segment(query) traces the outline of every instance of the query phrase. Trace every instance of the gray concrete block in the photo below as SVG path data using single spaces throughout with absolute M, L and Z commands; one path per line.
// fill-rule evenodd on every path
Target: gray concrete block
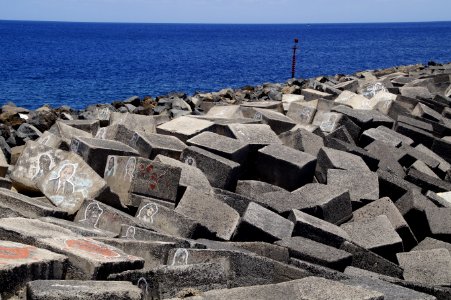
M 184 142 L 198 134 L 204 131 L 208 131 L 213 127 L 214 123 L 206 120 L 203 120 L 186 116 L 181 117 L 177 118 L 156 127 L 157 133 L 161 134 L 172 135 L 178 138 L 183 142 Z
M 426 208 L 425 212 L 428 228 L 430 235 L 428 236 L 447 242 L 451 242 L 451 208 Z
M 290 191 L 294 190 L 311 181 L 313 177 L 316 163 L 316 158 L 308 153 L 303 152 L 281 145 L 269 145 L 259 150 L 255 162 L 255 170 L 261 180 L 281 187 Z
M 283 133 L 279 135 L 280 140 L 282 141 L 284 145 L 295 149 L 301 151 L 305 152 L 314 156 L 317 156 L 319 151 L 324 145 L 323 138 L 319 136 L 304 129 L 297 129 L 293 131 L 288 131 Z

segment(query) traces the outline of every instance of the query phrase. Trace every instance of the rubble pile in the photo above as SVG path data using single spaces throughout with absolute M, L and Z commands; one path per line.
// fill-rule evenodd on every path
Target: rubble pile
M 418 300 L 451 299 L 451 65 L 430 64 L 426 66 L 419 65 L 302 80 L 294 79 L 284 84 L 272 84 L 189 96 L 179 93 L 153 98 L 135 97 L 108 105 L 94 105 L 82 111 L 45 106 L 32 111 L 9 104 L 2 106 L 0 121 L 0 299 L 7 299 L 234 299 L 414 299 Z

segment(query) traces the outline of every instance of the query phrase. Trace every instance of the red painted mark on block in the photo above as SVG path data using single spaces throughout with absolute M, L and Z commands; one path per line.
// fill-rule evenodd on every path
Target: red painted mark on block
M 72 248 L 99 255 L 106 257 L 118 257 L 122 256 L 118 253 L 114 251 L 103 245 L 99 245 L 91 241 L 87 240 L 77 239 L 79 240 L 68 240 L 66 241 L 66 245 L 70 248 Z
M 0 259 L 6 259 L 10 260 L 19 259 L 26 259 L 30 257 L 31 249 L 34 249 L 33 248 L 29 246 L 21 247 L 10 247 L 0 246 Z

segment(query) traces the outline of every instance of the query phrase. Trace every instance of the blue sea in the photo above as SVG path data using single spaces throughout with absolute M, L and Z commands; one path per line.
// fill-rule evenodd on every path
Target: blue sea
M 422 23 L 277 25 L 225 25 L 157 24 L 76 23 L 50 22 L 0 21 L 0 104 L 10 101 L 27 108 L 36 108 L 46 103 L 56 107 L 67 104 L 74 108 L 83 108 L 90 104 L 105 103 L 135 95 L 144 96 L 155 96 L 177 91 L 191 94 L 197 91 L 215 91 L 227 87 L 238 87 L 261 84 L 267 82 L 284 82 L 291 77 L 291 61 L 293 38 L 297 37 L 301 40 L 297 60 L 297 77 L 307 78 L 320 75 L 348 74 L 356 71 L 427 62 L 433 60 L 439 62 L 451 62 L 451 22 Z

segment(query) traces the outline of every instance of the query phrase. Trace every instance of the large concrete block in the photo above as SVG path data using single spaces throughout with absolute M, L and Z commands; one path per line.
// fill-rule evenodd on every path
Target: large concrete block
M 451 254 L 445 249 L 433 249 L 435 250 L 414 251 L 403 253 L 398 253 L 397 256 L 400 266 L 404 269 L 404 279 L 410 281 L 418 282 L 435 285 L 444 285 L 449 286 L 451 283 Z
M 312 181 L 316 163 L 316 158 L 308 153 L 302 152 L 283 145 L 269 145 L 259 150 L 257 156 L 255 163 L 255 169 L 260 179 L 264 181 L 281 187 L 291 191 L 307 183 Z
M 441 249 L 443 248 L 448 250 L 451 254 L 451 243 L 444 242 L 439 240 L 428 237 L 427 237 L 422 241 L 417 245 L 417 246 L 412 249 L 412 251 L 419 251 L 428 250 Z
M 293 194 L 299 194 L 303 200 L 303 203 L 298 209 L 334 224 L 340 224 L 348 220 L 352 217 L 352 205 L 349 190 L 338 186 L 313 183 L 304 186 L 293 192 Z
M 363 221 L 357 221 L 344 224 L 340 227 L 347 232 L 353 242 L 386 258 L 391 260 L 395 260 L 395 254 L 399 252 L 403 251 L 403 247 L 402 240 L 393 227 L 386 215 L 381 215 L 371 219 Z
M 282 102 L 283 108 L 285 112 L 289 110 L 289 108 L 293 102 L 300 102 L 305 101 L 305 99 L 303 95 L 291 94 L 283 94 L 282 97 Z
M 236 191 L 234 191 L 238 194 L 248 197 L 253 198 L 257 198 L 261 195 L 266 193 L 280 191 L 285 191 L 284 189 L 274 185 L 265 182 L 252 180 L 239 180 L 237 183 Z
M 151 270 L 135 271 L 130 271 L 112 275 L 111 274 L 110 279 L 119 280 L 124 280 L 131 281 L 143 290 L 143 300 L 162 299 L 167 299 L 173 297 L 181 297 L 185 298 L 185 296 L 200 293 L 211 290 L 227 288 L 227 273 L 223 266 L 217 263 L 203 263 L 201 264 L 182 265 L 176 264 L 155 268 Z
M 231 124 L 227 126 L 233 137 L 245 143 L 249 144 L 252 150 L 261 148 L 267 145 L 274 144 L 282 144 L 282 143 L 270 126 L 265 124 Z
M 305 152 L 314 156 L 318 156 L 318 153 L 324 145 L 323 138 L 319 136 L 304 129 L 296 129 L 296 130 L 283 133 L 279 136 L 280 140 L 282 141 L 284 145 L 295 149 L 301 151 Z
M 411 168 L 407 174 L 406 180 L 416 185 L 421 188 L 422 188 L 423 192 L 430 191 L 437 192 L 435 193 L 451 191 L 451 183 L 434 177 L 426 174 L 415 169 Z
M 41 217 L 50 216 L 61 218 L 67 217 L 67 212 L 63 209 L 54 206 L 50 203 L 41 202 L 37 201 L 33 198 L 31 198 L 4 188 L 0 188 L 0 204 L 4 209 L 8 209 L 17 213 L 18 215 L 29 218 L 37 218 Z
M 264 241 L 273 242 L 284 238 L 291 237 L 293 231 L 294 225 L 292 222 L 257 204 L 252 202 L 250 203 L 241 219 L 233 240 L 246 241 Z
M 0 297 L 4 297 L 5 299 L 9 299 L 19 292 L 30 281 L 41 279 L 45 280 L 52 279 L 63 279 L 65 275 L 67 267 L 67 259 L 65 256 L 32 246 L 8 241 L 0 241 L 0 283 Z
M 46 175 L 62 160 L 67 156 L 67 152 L 55 149 L 33 141 L 28 141 L 22 153 L 18 159 L 11 174 L 11 178 L 16 189 L 20 191 L 29 192 L 38 191 L 37 182 Z
M 198 222 L 207 228 L 210 232 L 215 233 L 217 237 L 223 240 L 230 240 L 238 224 L 240 217 L 237 211 L 236 211 L 224 203 L 218 200 L 212 195 L 188 186 L 183 197 L 174 211 L 181 214 Z
M 313 101 L 305 102 L 292 102 L 289 107 L 287 114 L 288 117 L 290 118 L 294 121 L 301 124 L 311 124 L 313 120 L 317 110 L 318 100 L 311 100 Z
M 302 95 L 303 95 L 306 101 L 318 99 L 322 98 L 324 99 L 331 100 L 333 97 L 333 95 L 328 93 L 323 92 L 312 89 L 302 89 L 301 94 Z
M 379 199 L 379 185 L 378 176 L 376 173 L 369 171 L 330 169 L 327 173 L 327 183 L 332 186 L 339 187 L 343 189 L 348 189 L 352 203 L 353 208 L 358 208 L 364 203 Z
M 342 271 L 351 263 L 352 258 L 351 254 L 342 250 L 302 237 L 293 237 L 289 238 L 285 238 L 276 242 L 276 244 L 288 248 L 291 257 L 297 258 L 309 262 L 317 264 L 337 270 Z
M 71 151 L 79 155 L 101 176 L 104 174 L 104 171 L 107 164 L 107 159 L 108 155 L 129 156 L 138 156 L 139 152 L 132 148 L 120 142 L 110 140 L 106 140 L 91 138 L 73 138 L 71 145 Z
M 226 290 L 208 291 L 201 296 L 197 296 L 186 298 L 193 300 L 200 300 L 204 299 L 219 300 L 233 299 L 237 300 L 254 299 L 266 300 L 275 299 L 298 300 L 309 299 L 313 300 L 328 299 L 384 300 L 384 294 L 376 291 L 355 286 L 348 285 L 340 282 L 317 277 L 309 277 L 303 279 L 275 284 L 258 286 L 243 287 Z
M 449 163 L 451 163 L 451 141 L 448 139 L 441 138 L 443 139 L 435 139 L 432 145 L 432 146 L 431 150 L 437 154 Z M 429 145 L 424 145 L 427 146 Z
M 130 282 L 122 281 L 87 281 L 67 280 L 63 281 L 55 280 L 37 280 L 27 284 L 27 299 L 32 300 L 67 300 L 76 298 L 87 300 L 107 300 L 112 299 L 135 300 L 142 300 L 142 293 L 141 289 Z
M 76 213 L 86 199 L 93 199 L 99 195 L 106 187 L 106 182 L 97 174 L 90 167 L 83 159 L 76 154 L 72 153 L 67 155 L 65 159 L 60 161 L 48 174 L 44 176 L 38 181 L 37 185 L 46 197 L 56 206 L 61 209 L 66 211 L 70 214 Z
M 361 157 L 343 151 L 337 150 L 330 148 L 322 147 L 318 154 L 318 159 L 315 172 L 316 177 L 320 183 L 326 183 L 328 178 L 327 179 L 327 174 L 329 169 L 334 169 L 347 170 L 361 172 L 369 172 L 370 170 Z
M 153 201 L 144 200 L 141 203 L 136 214 L 136 218 L 147 224 L 148 224 L 162 232 L 173 236 L 188 238 L 195 238 L 202 235 L 202 229 L 199 223 L 183 215 L 176 212 L 172 209 L 167 208 Z
M 115 233 L 87 226 L 84 224 L 57 218 L 53 217 L 42 217 L 38 220 L 48 223 L 56 225 L 62 227 L 71 231 L 78 235 L 86 237 L 117 237 L 117 234 Z
M 156 132 L 157 121 L 155 116 L 140 115 L 136 114 L 126 113 L 121 113 L 113 112 L 110 116 L 110 125 L 120 124 L 124 125 L 131 130 L 138 131 L 151 134 Z
M 293 236 L 300 236 L 325 244 L 335 247 L 340 247 L 344 241 L 349 241 L 350 237 L 347 232 L 342 229 L 338 226 L 300 211 L 298 210 L 292 210 L 288 218 L 290 220 L 295 224 L 293 232 Z
M 185 239 L 162 233 L 160 233 L 146 229 L 138 227 L 127 225 L 122 225 L 120 234 L 118 238 L 132 240 L 143 241 L 158 242 L 171 243 L 176 244 L 177 247 L 190 247 L 191 245 L 190 241 Z
M 180 158 L 181 161 L 198 168 L 206 175 L 211 185 L 214 187 L 233 190 L 236 186 L 240 170 L 240 164 L 200 148 L 194 146 L 190 146 L 184 150 Z
M 202 148 L 208 151 L 221 156 L 228 159 L 239 163 L 243 163 L 247 159 L 249 148 L 247 144 L 239 140 L 231 138 L 210 132 L 203 132 L 188 140 L 187 143 L 188 145 L 197 147 Z
M 72 127 L 85 131 L 89 133 L 94 136 L 95 136 L 100 127 L 100 121 L 95 119 L 89 120 L 80 120 L 76 119 L 78 120 L 63 120 L 59 122 L 61 122 Z
M 118 196 L 123 206 L 131 206 L 130 193 L 163 199 L 172 202 L 176 200 L 181 173 L 181 169 L 176 167 L 159 162 L 138 157 L 116 156 L 108 156 L 108 162 L 103 174 L 106 181 L 112 192 Z
M 263 124 L 269 125 L 273 131 L 277 134 L 287 131 L 291 129 L 296 126 L 295 121 L 281 113 L 266 109 L 254 108 L 255 113 L 252 119 L 260 121 Z
M 185 116 L 177 118 L 158 126 L 157 129 L 157 133 L 171 135 L 175 136 L 184 142 L 198 134 L 204 131 L 207 131 L 213 128 L 214 123 L 206 120 L 202 120 L 197 118 L 193 118 Z
M 67 256 L 70 264 L 66 279 L 98 280 L 107 278 L 109 274 L 120 272 L 127 270 L 139 269 L 144 266 L 144 259 L 128 255 L 119 249 L 97 241 L 91 238 L 73 237 L 52 237 L 50 238 L 42 238 L 37 241 L 37 245 L 57 253 Z
M 410 228 L 403 216 L 393 202 L 388 198 L 382 198 L 370 203 L 359 209 L 353 212 L 353 221 L 364 221 L 378 216 L 383 215 L 387 216 L 390 222 L 393 226 L 403 241 L 404 249 L 409 250 L 414 247 L 418 243 Z
M 164 164 L 174 166 L 172 167 L 177 167 L 181 168 L 181 175 L 179 184 L 184 187 L 191 186 L 203 190 L 211 190 L 211 185 L 204 173 L 200 169 L 193 165 L 176 160 L 162 155 L 158 155 L 154 160 Z
M 65 124 L 59 121 L 57 121 L 52 127 L 49 131 L 54 134 L 61 138 L 62 140 L 61 146 L 65 148 L 65 149 L 69 149 L 69 147 L 73 138 L 81 137 L 88 138 L 93 138 L 92 134 Z M 45 144 L 43 139 L 42 141 L 41 139 L 40 143 Z
M 451 208 L 426 208 L 425 213 L 429 231 L 431 237 L 447 242 L 451 242 Z

